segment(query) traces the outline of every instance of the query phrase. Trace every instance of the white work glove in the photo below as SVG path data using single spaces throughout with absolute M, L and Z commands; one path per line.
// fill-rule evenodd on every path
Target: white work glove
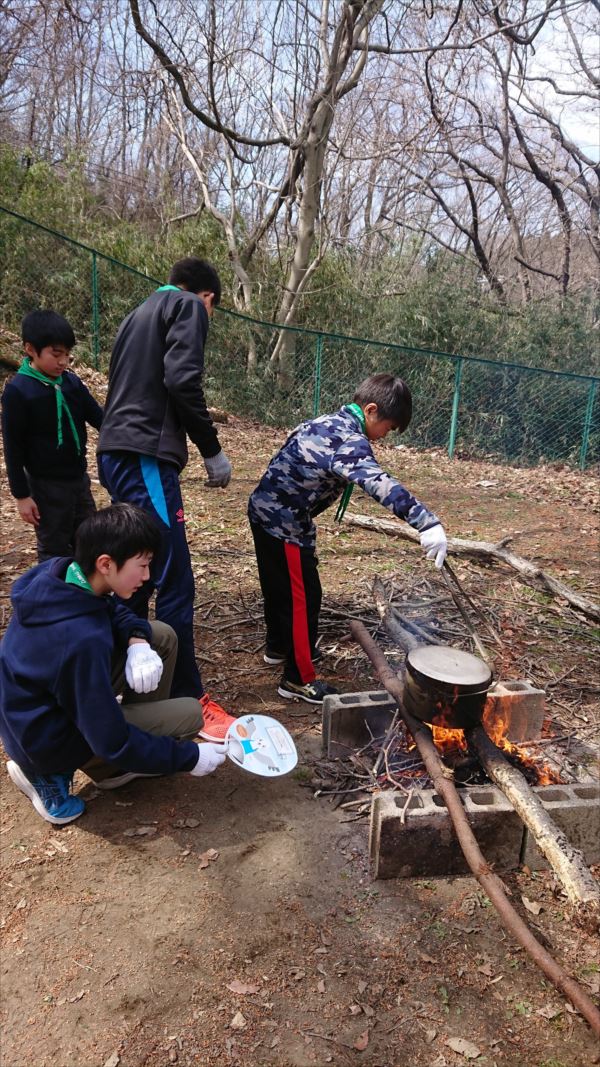
M 208 458 L 204 458 L 204 462 L 208 477 L 204 484 L 208 487 L 226 487 L 231 480 L 232 472 L 231 463 L 222 449 L 216 456 Z
M 151 647 L 148 643 L 137 642 L 128 646 L 125 668 L 125 675 L 128 686 L 138 694 L 153 692 L 158 686 L 163 672 L 163 662 L 161 658 Z
M 434 526 L 424 531 L 420 535 L 420 542 L 421 546 L 426 553 L 426 558 L 430 560 L 435 560 L 435 565 L 437 569 L 441 569 L 447 553 L 447 539 L 445 531 L 442 525 L 439 523 Z
M 198 746 L 199 752 L 198 761 L 194 768 L 189 772 L 194 776 L 203 776 L 212 772 L 223 763 L 226 757 L 226 750 L 225 745 L 211 742 L 199 743 Z

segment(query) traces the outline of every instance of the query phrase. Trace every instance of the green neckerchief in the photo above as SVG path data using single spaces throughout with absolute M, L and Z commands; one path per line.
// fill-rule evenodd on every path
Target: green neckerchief
M 80 588 L 88 591 L 94 595 L 96 595 L 93 589 L 87 580 L 77 561 L 73 561 L 69 566 L 66 572 L 65 579 L 65 583 L 73 584 Z
M 165 291 L 181 291 L 179 286 L 177 286 L 170 284 L 165 284 L 165 285 L 158 287 L 156 291 L 158 292 Z
M 61 447 L 63 442 L 63 411 L 66 415 L 72 432 L 78 455 L 81 455 L 81 443 L 71 412 L 62 392 L 62 374 L 56 378 L 49 377 L 33 367 L 29 359 L 25 357 L 19 369 L 18 373 L 31 377 L 45 385 L 53 388 L 55 392 L 57 411 L 57 447 Z
M 348 506 L 354 486 L 354 482 L 349 482 L 346 486 L 337 509 L 334 521 L 341 523 Z M 363 409 L 355 402 L 344 405 L 344 409 L 350 412 L 356 416 L 360 424 L 362 432 L 366 433 L 366 423 Z

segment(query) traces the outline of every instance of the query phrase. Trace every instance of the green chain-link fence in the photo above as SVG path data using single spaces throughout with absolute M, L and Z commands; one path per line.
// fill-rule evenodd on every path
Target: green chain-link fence
M 446 448 L 451 456 L 457 454 L 523 465 L 559 460 L 584 468 L 600 460 L 599 378 L 558 372 L 291 327 L 284 328 L 220 308 L 212 323 L 205 381 L 209 402 L 274 425 L 290 426 L 305 417 L 332 410 L 351 398 L 355 385 L 369 374 L 383 369 L 405 377 L 415 397 L 413 421 L 403 439 L 409 446 Z M 115 259 L 0 206 L 0 315 L 6 326 L 18 332 L 21 316 L 33 307 L 53 306 L 70 320 L 79 339 L 78 358 L 97 367 L 107 367 L 112 341 L 121 319 L 165 279 L 153 279 Z M 283 353 L 276 347 L 283 336 Z

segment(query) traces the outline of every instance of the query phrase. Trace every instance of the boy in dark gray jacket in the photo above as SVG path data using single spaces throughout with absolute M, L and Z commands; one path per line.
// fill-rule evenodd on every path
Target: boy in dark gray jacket
M 179 645 L 171 696 L 196 695 L 202 702 L 206 729 L 213 729 L 213 740 L 222 741 L 232 718 L 205 694 L 195 656 L 193 626 L 194 581 L 185 530 L 185 519 L 179 476 L 188 459 L 186 434 L 203 455 L 210 487 L 225 487 L 231 478 L 231 466 L 220 445 L 203 394 L 204 345 L 214 307 L 220 302 L 221 286 L 217 272 L 208 262 L 192 257 L 178 261 L 171 270 L 169 284 L 161 287 L 124 319 L 117 334 L 111 358 L 105 415 L 98 445 L 100 478 L 114 502 L 132 502 L 153 517 L 162 531 L 162 544 L 151 565 L 151 580 L 132 604 L 137 614 L 147 616 L 149 596 L 156 587 L 156 618 L 171 625 L 178 635 Z

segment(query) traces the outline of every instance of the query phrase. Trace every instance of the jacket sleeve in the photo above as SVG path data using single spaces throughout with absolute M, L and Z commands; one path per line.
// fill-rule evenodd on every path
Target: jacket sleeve
M 201 300 L 185 298 L 176 301 L 172 316 L 167 324 L 166 345 L 164 360 L 164 383 L 187 434 L 205 458 L 214 457 L 221 449 L 217 433 L 207 409 L 202 383 L 204 364 L 204 340 L 208 331 L 208 318 L 206 310 Z
M 369 442 L 364 436 L 357 434 L 348 438 L 337 450 L 333 458 L 331 468 L 334 473 L 348 481 L 355 483 L 374 499 L 399 517 L 403 518 L 412 527 L 420 532 L 440 523 L 439 518 L 417 499 L 400 483 L 382 470 L 373 455 Z
M 99 431 L 103 416 L 103 409 L 96 401 L 83 382 L 79 382 L 84 394 L 84 416 L 87 423 Z
M 107 646 L 98 646 L 98 642 L 90 640 L 87 644 L 78 643 L 77 648 L 63 660 L 59 678 L 57 697 L 60 705 L 71 714 L 75 724 L 94 754 L 124 770 L 153 774 L 165 774 L 191 770 L 198 760 L 198 747 L 194 742 L 180 741 L 168 736 L 154 736 L 126 722 L 120 705 L 114 697 L 110 682 L 110 652 Z
M 111 625 L 115 642 L 118 646 L 123 647 L 127 644 L 132 630 L 142 630 L 146 633 L 148 642 L 150 642 L 152 633 L 150 624 L 147 620 L 139 618 L 124 605 L 114 601 L 111 597 L 109 605 L 111 613 Z
M 5 387 L 2 397 L 2 432 L 7 473 L 11 494 L 19 500 L 30 496 L 30 490 L 25 471 L 26 444 L 28 421 L 26 403 L 21 393 L 9 382 Z

